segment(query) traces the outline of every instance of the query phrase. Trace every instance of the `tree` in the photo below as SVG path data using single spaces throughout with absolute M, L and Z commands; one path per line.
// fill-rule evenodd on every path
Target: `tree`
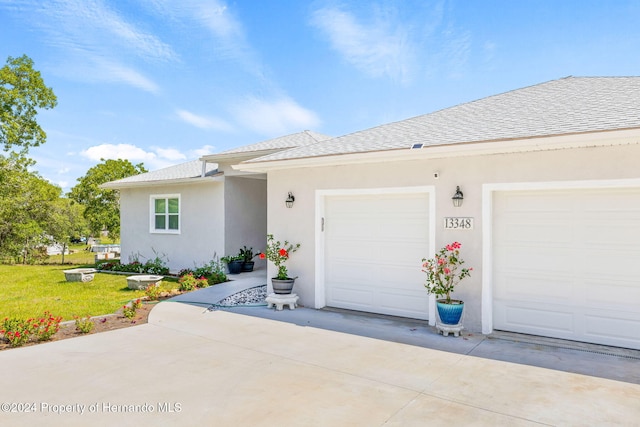
M 37 108 L 49 109 L 57 106 L 57 99 L 52 89 L 45 86 L 39 71 L 34 70 L 32 61 L 28 56 L 24 55 L 18 58 L 8 57 L 7 64 L 0 69 L 0 144 L 4 144 L 4 150 L 9 151 L 13 146 L 22 147 L 21 151 L 26 152 L 30 146 L 37 146 L 45 142 L 46 134 L 36 121 Z
M 45 245 L 49 243 L 49 234 L 48 229 L 54 205 L 61 195 L 61 189 L 45 180 L 36 173 L 27 170 L 34 162 L 17 153 L 12 153 L 7 157 L 0 156 L 0 259 L 8 259 L 13 261 L 30 262 L 34 260 Z
M 78 183 L 71 190 L 69 197 L 78 203 L 85 206 L 84 215 L 88 222 L 92 235 L 98 235 L 104 229 L 108 230 L 111 235 L 118 236 L 120 232 L 119 192 L 116 190 L 99 188 L 101 184 L 139 174 L 147 171 L 142 164 L 133 165 L 130 161 L 121 159 L 115 160 L 109 160 L 101 159 L 101 163 L 89 169 L 85 176 L 77 179 Z
M 64 264 L 65 251 L 69 243 L 74 239 L 78 239 L 89 234 L 88 224 L 84 216 L 85 207 L 68 198 L 59 198 L 53 203 L 52 208 L 47 226 L 47 233 L 51 235 L 57 243 L 62 243 L 62 259 L 61 264 Z

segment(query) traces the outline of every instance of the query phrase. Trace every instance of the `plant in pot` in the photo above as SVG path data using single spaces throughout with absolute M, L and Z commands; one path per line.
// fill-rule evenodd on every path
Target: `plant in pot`
M 242 268 L 242 272 L 249 272 L 253 271 L 254 265 L 255 264 L 253 260 L 255 256 L 253 252 L 253 248 L 248 248 L 244 246 L 239 252 L 239 256 L 241 256 L 243 261 Z
M 463 268 L 461 267 L 464 262 L 460 257 L 460 252 L 461 244 L 458 242 L 453 242 L 440 249 L 433 259 L 423 259 L 422 269 L 427 275 L 426 281 L 424 285 L 428 293 L 436 295 L 439 299 L 436 302 L 440 322 L 447 325 L 459 325 L 464 307 L 464 302 L 460 300 L 455 300 L 451 298 L 451 294 L 454 290 L 455 286 L 464 278 L 470 276 L 471 268 Z
M 243 257 L 239 255 L 234 256 L 225 256 L 220 259 L 227 264 L 229 270 L 229 274 L 238 274 L 241 272 L 243 261 Z
M 261 259 L 267 259 L 273 263 L 278 269 L 277 277 L 272 278 L 272 285 L 275 294 L 290 294 L 296 278 L 290 278 L 285 263 L 289 258 L 290 254 L 296 251 L 300 246 L 300 244 L 292 244 L 285 240 L 283 243 L 275 239 L 273 234 L 267 234 L 267 244 L 265 252 L 259 254 Z

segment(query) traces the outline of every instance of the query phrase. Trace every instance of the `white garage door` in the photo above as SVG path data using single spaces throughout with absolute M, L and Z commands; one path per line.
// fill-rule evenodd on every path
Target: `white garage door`
M 493 264 L 494 329 L 505 330 L 631 348 L 640 349 L 640 189 L 600 189 L 586 190 L 499 192 L 494 194 L 493 246 Z
M 325 199 L 325 280 L 326 302 L 329 306 L 392 315 L 424 319 L 428 318 L 428 295 L 423 286 L 424 275 L 421 271 L 421 260 L 429 255 L 429 202 L 427 193 L 414 194 L 391 194 L 330 196 Z

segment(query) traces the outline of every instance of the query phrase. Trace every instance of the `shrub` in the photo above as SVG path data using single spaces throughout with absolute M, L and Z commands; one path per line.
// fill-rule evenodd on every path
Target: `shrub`
M 60 327 L 60 323 L 62 320 L 61 316 L 54 317 L 49 311 L 45 311 L 42 317 L 34 321 L 33 326 L 33 330 L 36 337 L 38 341 L 46 341 L 51 339 L 53 335 L 59 331 Z
M 123 314 L 127 319 L 131 319 L 135 316 L 136 310 L 136 308 L 132 305 L 124 305 L 123 308 Z
M 23 345 L 28 342 L 29 339 L 32 332 L 32 325 L 33 319 L 4 318 L 1 332 L 12 347 L 18 347 Z
M 142 307 L 142 303 L 141 299 L 137 299 L 133 301 L 132 302 L 131 304 L 134 309 L 140 309 Z
M 179 278 L 179 290 L 182 291 L 189 291 L 193 290 L 196 286 L 196 279 L 193 274 L 189 273 Z
M 86 334 L 92 331 L 94 327 L 94 324 L 91 320 L 89 316 L 84 317 L 80 318 L 76 316 L 75 319 L 76 331 L 77 331 L 83 334 Z
M 159 297 L 161 291 L 159 286 L 156 284 L 149 284 L 145 290 L 145 294 L 149 299 L 150 300 L 157 300 Z

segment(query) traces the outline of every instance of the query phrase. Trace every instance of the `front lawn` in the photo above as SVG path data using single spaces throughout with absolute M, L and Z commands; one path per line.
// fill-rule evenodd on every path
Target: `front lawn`
M 136 291 L 127 289 L 126 275 L 117 275 L 97 273 L 92 282 L 66 282 L 63 271 L 76 267 L 67 265 L 0 265 L 0 320 L 9 317 L 26 318 L 40 316 L 47 310 L 56 316 L 62 316 L 64 320 L 71 320 L 76 316 L 95 316 L 113 313 L 129 301 L 144 295 L 144 291 Z M 164 278 L 162 286 L 163 291 L 177 287 L 176 280 L 172 278 Z

